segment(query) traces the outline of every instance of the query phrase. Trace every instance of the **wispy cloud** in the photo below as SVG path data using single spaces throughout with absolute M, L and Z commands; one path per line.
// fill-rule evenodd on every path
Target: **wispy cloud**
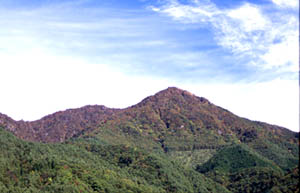
M 94 63 L 104 63 L 108 64 L 113 68 L 121 68 L 124 72 L 129 73 L 168 77 L 179 79 L 195 79 L 198 75 L 190 69 L 190 66 L 197 66 L 201 63 L 205 65 L 211 63 L 213 63 L 210 58 L 202 54 L 197 55 L 198 51 L 194 52 L 188 47 L 192 44 L 191 38 L 181 34 L 181 30 L 176 28 L 177 26 L 167 22 L 149 10 L 126 10 L 103 7 L 78 7 L 76 5 L 55 4 L 51 6 L 33 8 L 21 10 L 19 9 L 1 9 L 0 14 L 0 23 L 4 26 L 0 32 L 0 49 L 13 53 L 24 52 L 30 50 L 36 50 L 41 48 L 55 55 L 76 55 L 89 60 Z M 177 35 L 173 35 L 175 30 Z M 209 73 L 206 77 L 210 77 Z
M 219 45 L 233 53 L 236 58 L 247 58 L 248 64 L 266 70 L 273 70 L 279 72 L 297 72 L 298 64 L 298 26 L 297 13 L 293 12 L 281 11 L 288 6 L 293 7 L 297 6 L 297 1 L 292 0 L 288 1 L 273 0 L 273 8 L 271 11 L 261 6 L 249 3 L 244 3 L 238 7 L 225 9 L 218 8 L 215 4 L 210 1 L 203 1 L 197 0 L 191 1 L 187 4 L 183 4 L 176 0 L 172 0 L 160 7 L 152 7 L 152 10 L 168 16 L 181 23 L 190 23 L 202 27 L 211 28 L 214 34 L 215 39 Z

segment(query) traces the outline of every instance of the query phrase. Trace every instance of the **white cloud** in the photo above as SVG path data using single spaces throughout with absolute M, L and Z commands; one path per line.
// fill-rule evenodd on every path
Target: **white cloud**
M 173 1 L 171 1 L 171 3 L 166 6 L 162 7 L 163 8 L 152 7 L 152 10 L 156 12 L 161 12 L 165 14 L 183 22 L 199 22 L 199 18 L 201 18 L 201 22 L 206 22 L 212 17 L 217 14 L 218 14 L 219 11 L 217 11 L 214 5 L 210 4 L 202 4 L 199 6 L 182 5 L 177 2 Z
M 238 22 L 241 28 L 243 28 L 239 30 L 243 30 L 246 32 L 250 32 L 258 30 L 265 30 L 266 27 L 269 23 L 268 19 L 264 16 L 263 15 L 258 7 L 253 5 L 248 4 L 244 4 L 244 5 L 238 8 L 230 10 L 226 13 L 227 16 L 233 19 Z
M 270 46 L 268 51 L 262 57 L 262 58 L 266 63 L 266 68 L 278 67 L 286 65 L 287 63 L 296 64 L 298 61 L 298 54 L 295 52 L 298 51 L 298 46 L 295 42 L 296 42 L 298 38 L 290 37 L 291 41 L 288 40 L 281 43 Z M 297 65 L 292 65 L 292 69 L 289 70 L 295 72 L 298 70 Z
M 286 8 L 296 8 L 296 10 L 299 6 L 299 1 L 297 0 L 272 0 L 273 3 L 281 7 Z
M 240 58 L 246 57 L 250 59 L 249 65 L 254 65 L 263 69 L 281 68 L 284 73 L 287 69 L 293 72 L 297 72 L 298 62 L 298 48 L 298 24 L 297 15 L 292 14 L 285 12 L 277 12 L 273 13 L 264 11 L 263 8 L 253 4 L 245 3 L 239 7 L 228 9 L 219 9 L 216 5 L 209 1 L 196 1 L 196 3 L 184 4 L 185 5 L 172 1 L 173 2 L 156 9 L 155 11 L 165 14 L 178 21 L 185 23 L 193 23 L 200 26 L 207 25 L 204 27 L 212 27 L 216 41 L 222 47 L 231 51 L 235 57 Z M 283 1 L 277 1 L 277 3 L 283 4 Z
M 265 68 L 280 67 L 284 67 L 288 68 L 292 72 L 297 72 L 298 70 L 299 45 L 298 42 L 298 22 L 296 18 L 292 16 L 282 16 L 282 22 L 285 21 L 285 23 L 280 22 L 272 26 L 271 30 L 266 38 L 270 36 L 270 40 L 274 40 L 278 39 L 276 43 L 270 43 L 266 51 L 261 57 L 265 63 Z M 283 70 L 286 68 L 282 69 Z

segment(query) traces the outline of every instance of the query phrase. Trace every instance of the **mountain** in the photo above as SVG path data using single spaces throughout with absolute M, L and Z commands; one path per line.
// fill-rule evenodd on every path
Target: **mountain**
M 16 121 L 0 113 L 0 127 L 26 141 L 19 141 L 11 136 L 13 143 L 9 145 L 4 141 L 1 145 L 5 147 L 9 146 L 17 152 L 27 152 L 29 143 L 32 154 L 30 158 L 16 157 L 7 158 L 4 162 L 17 162 L 12 166 L 7 166 L 6 171 L 11 167 L 18 171 L 26 159 L 41 160 L 41 168 L 36 173 L 45 180 L 43 187 L 51 184 L 42 176 L 45 170 L 49 178 L 49 171 L 53 180 L 58 183 L 62 179 L 57 177 L 61 167 L 68 166 L 73 175 L 72 179 L 76 179 L 86 186 L 86 190 L 97 192 L 87 180 L 81 178 L 84 167 L 88 168 L 87 173 L 91 172 L 92 178 L 99 179 L 100 174 L 92 172 L 92 168 L 98 168 L 97 163 L 104 164 L 103 171 L 110 170 L 117 173 L 121 171 L 123 176 L 109 176 L 117 183 L 108 190 L 118 190 L 117 182 L 126 178 L 132 186 L 125 188 L 122 192 L 133 187 L 137 188 L 138 192 L 250 192 L 265 192 L 281 190 L 297 190 L 295 180 L 299 175 L 297 167 L 299 162 L 299 133 L 293 132 L 285 128 L 265 123 L 252 121 L 235 115 L 227 110 L 213 104 L 205 98 L 196 96 L 189 92 L 174 87 L 170 87 L 144 99 L 140 103 L 124 109 L 112 109 L 97 105 L 61 111 L 32 122 Z M 45 166 L 53 163 L 42 159 L 53 160 L 55 156 L 57 168 Z M 32 163 L 25 162 L 29 175 L 32 170 Z M 50 157 L 43 153 L 44 158 L 39 158 L 39 152 L 50 151 Z M 107 182 L 101 178 L 102 187 L 108 188 Z M 74 168 L 72 159 L 77 160 Z M 41 189 L 41 184 L 33 187 Z M 60 155 L 62 151 L 69 156 Z M 5 185 L 12 180 L 6 179 Z M 10 155 L 10 151 L 1 154 Z M 138 185 L 136 180 L 144 182 Z M 2 135 L 9 135 L 3 130 Z M 258 183 L 261 178 L 264 183 Z M 16 177 L 21 174 L 13 173 Z M 19 179 L 25 180 L 24 175 Z M 3 184 L 4 176 L 0 180 Z

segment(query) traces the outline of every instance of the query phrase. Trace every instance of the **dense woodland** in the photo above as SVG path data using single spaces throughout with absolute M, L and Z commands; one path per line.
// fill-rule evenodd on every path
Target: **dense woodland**
M 150 193 L 155 192 L 202 192 L 214 192 L 227 193 L 243 192 L 272 193 L 299 192 L 299 171 L 298 167 L 299 159 L 299 134 L 277 126 L 252 121 L 238 117 L 228 111 L 209 102 L 208 100 L 176 88 L 169 88 L 145 99 L 137 105 L 124 109 L 109 109 L 103 106 L 91 106 L 59 112 L 45 117 L 35 122 L 17 122 L 4 115 L 0 115 L 0 192 L 6 193 L 43 192 L 109 192 L 113 193 L 122 192 Z

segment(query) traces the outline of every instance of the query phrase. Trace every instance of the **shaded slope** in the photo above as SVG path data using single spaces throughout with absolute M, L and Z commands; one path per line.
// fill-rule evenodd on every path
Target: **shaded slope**
M 270 191 L 270 193 L 276 193 L 280 192 L 291 193 L 299 193 L 300 186 L 299 177 L 299 166 L 297 166 L 297 167 L 288 172 L 287 174 L 279 179 L 277 184 L 275 186 L 274 185 Z
M 247 192 L 256 193 L 279 192 L 294 192 L 299 191 L 298 185 L 299 181 L 299 174 L 297 169 L 290 170 L 285 176 L 284 173 L 275 163 L 265 158 L 243 145 L 233 145 L 219 150 L 210 160 L 203 164 L 198 166 L 196 170 L 224 186 L 229 190 L 233 192 Z
M 252 152 L 251 149 L 250 149 L 243 145 L 233 145 L 224 148 L 220 150 L 208 161 L 202 165 L 201 165 L 197 167 L 197 171 L 202 172 L 200 173 L 214 172 L 233 173 L 246 168 L 257 167 L 267 167 L 271 168 L 280 172 L 281 170 L 276 164 L 261 156 L 256 153 Z

